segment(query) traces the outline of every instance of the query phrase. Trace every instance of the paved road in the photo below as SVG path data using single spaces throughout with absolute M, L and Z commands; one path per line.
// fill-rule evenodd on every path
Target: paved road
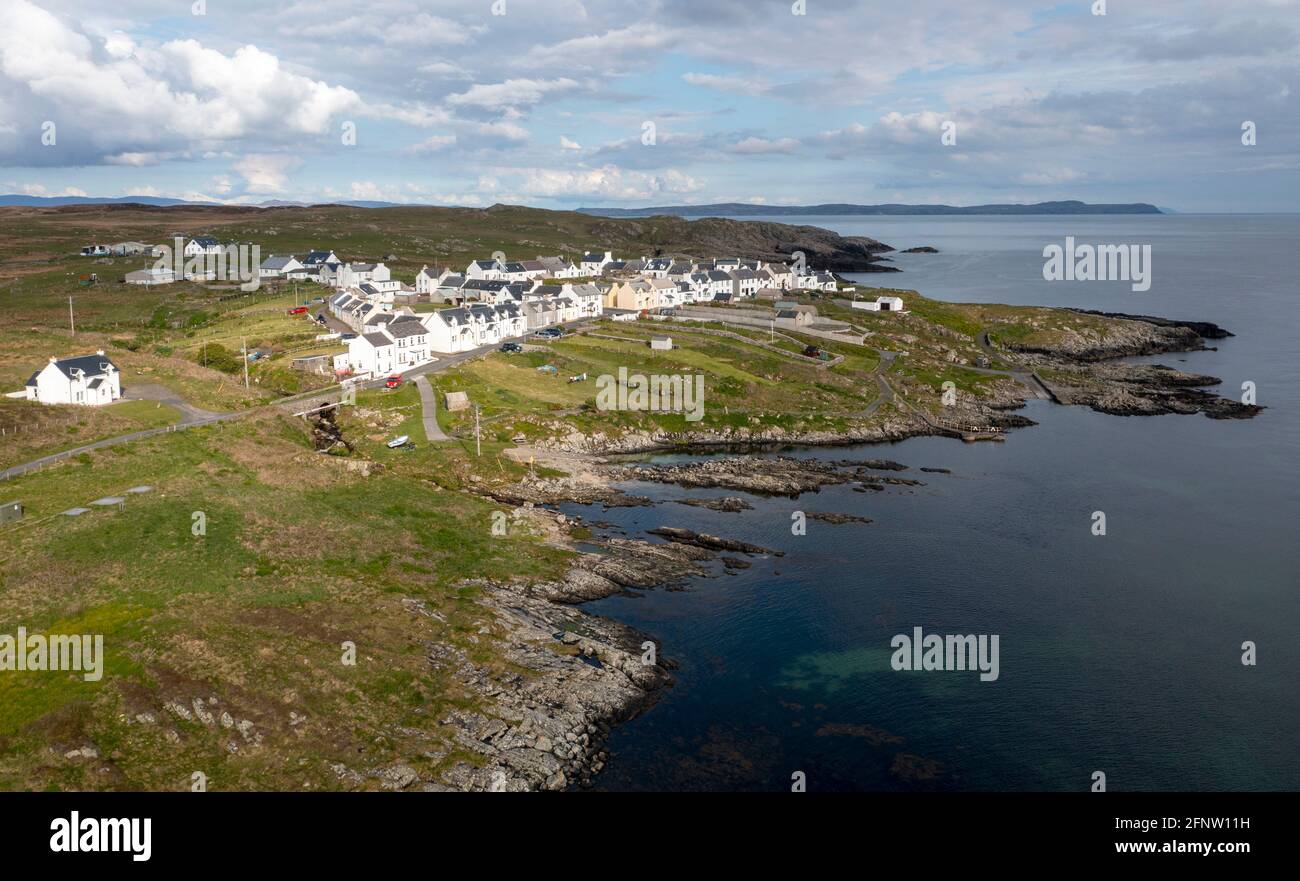
M 421 397 L 423 413 L 423 422 L 428 442 L 433 442 L 450 440 L 441 429 L 437 420 L 437 407 L 436 394 L 424 375 L 419 375 L 414 380 Z
M 894 400 L 894 392 L 884 376 L 898 353 L 881 349 L 873 349 L 879 356 L 878 363 L 872 374 L 878 387 L 878 397 L 870 403 L 860 415 L 862 417 L 868 417 L 874 414 L 883 403 Z
M 186 424 L 208 420 L 221 414 L 191 405 L 177 394 L 164 386 L 154 383 L 130 383 L 124 390 L 123 400 L 149 400 L 158 402 L 176 409 L 181 415 L 180 424 Z
M 307 401 L 337 402 L 342 390 L 337 387 L 302 393 L 256 407 L 228 413 L 214 413 L 191 406 L 162 386 L 153 387 L 162 391 L 151 392 L 160 397 L 149 397 L 146 393 L 153 384 L 140 384 L 127 389 L 143 399 L 160 400 L 182 412 L 182 420 L 175 425 L 124 434 L 46 456 L 24 463 L 0 471 L 0 480 L 9 479 L 83 453 L 151 437 L 160 434 L 233 420 L 258 412 L 264 412 L 270 407 L 293 407 Z M 500 344 L 491 344 L 463 353 L 437 356 L 439 360 L 406 370 L 403 375 L 408 379 L 443 370 L 493 351 Z M 384 387 L 385 377 L 358 384 L 358 389 L 377 389 Z M 587 323 L 585 319 L 565 325 L 571 328 Z
M 1003 371 L 984 368 L 968 367 L 968 369 L 987 374 L 1008 375 L 1027 387 L 1039 398 L 1059 403 L 1060 401 L 1042 379 L 1034 371 L 1016 370 Z M 996 351 L 992 346 L 988 330 L 984 328 L 977 336 L 978 345 L 991 359 L 995 358 L 1002 361 L 1006 361 L 1004 354 Z

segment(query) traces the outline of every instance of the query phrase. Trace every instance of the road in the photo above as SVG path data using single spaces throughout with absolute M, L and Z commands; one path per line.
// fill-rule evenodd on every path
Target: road
M 309 400 L 337 403 L 342 393 L 339 386 L 298 394 L 256 407 L 227 413 L 212 413 L 189 404 L 164 387 L 151 384 L 143 384 L 128 388 L 134 398 L 158 400 L 181 411 L 182 419 L 174 425 L 123 434 L 39 458 L 0 471 L 0 480 L 6 480 L 83 453 L 106 448 L 167 433 L 233 420 L 274 408 L 290 408 Z M 408 369 L 402 376 L 410 379 L 447 369 L 491 352 L 500 345 L 495 343 L 461 353 L 438 356 L 438 360 Z M 357 384 L 358 389 L 378 389 L 384 387 L 385 377 Z M 566 324 L 570 329 L 589 323 L 587 319 Z
M 441 429 L 437 420 L 437 402 L 435 393 L 425 375 L 417 375 L 414 380 L 420 394 L 422 404 L 423 420 L 427 440 L 431 442 L 445 441 L 449 439 Z

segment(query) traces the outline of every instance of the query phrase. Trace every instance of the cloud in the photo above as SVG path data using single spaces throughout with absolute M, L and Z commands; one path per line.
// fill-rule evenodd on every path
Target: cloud
M 276 194 L 286 192 L 289 173 L 301 166 L 302 161 L 299 157 L 281 154 L 248 154 L 233 165 L 234 170 L 245 179 L 245 190 L 249 193 L 264 194 Z
M 3 103 L 33 131 L 46 118 L 57 123 L 59 136 L 54 149 L 39 149 L 14 138 L 15 153 L 0 149 L 8 164 L 80 164 L 206 144 L 247 139 L 290 140 L 326 132 L 337 115 L 355 109 L 361 101 L 354 91 L 284 70 L 276 56 L 248 44 L 227 55 L 190 40 L 175 40 L 147 49 L 118 33 L 95 39 L 26 0 L 7 0 L 0 8 L 0 86 L 8 93 Z
M 447 103 L 457 106 L 471 106 L 492 109 L 499 109 L 537 104 L 550 93 L 570 91 L 578 87 L 578 83 L 568 77 L 550 80 L 522 79 L 510 79 L 496 84 L 475 84 L 465 92 L 448 96 Z
M 778 154 L 793 154 L 800 145 L 800 140 L 788 137 L 773 140 L 757 137 L 748 137 L 729 147 L 729 152 L 745 155 Z
M 709 74 L 689 72 L 682 75 L 682 80 L 692 85 L 732 93 L 753 96 L 761 95 L 767 92 L 769 88 L 767 84 L 760 81 L 739 76 Z
M 561 148 L 568 150 L 580 151 L 582 148 L 581 144 L 561 134 L 560 139 Z

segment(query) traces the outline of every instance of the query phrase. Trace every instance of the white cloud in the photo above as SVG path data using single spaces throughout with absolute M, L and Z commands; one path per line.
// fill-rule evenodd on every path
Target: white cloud
M 301 166 L 302 161 L 299 157 L 282 154 L 248 154 L 233 164 L 234 170 L 244 178 L 246 191 L 250 193 L 271 194 L 283 193 L 287 188 L 288 177 L 291 172 Z
M 510 79 L 496 84 L 475 84 L 465 92 L 449 96 L 446 101 L 452 105 L 499 109 L 538 104 L 547 94 L 572 90 L 578 87 L 579 83 L 567 77 L 549 80 L 527 79 Z
M 581 144 L 565 136 L 561 135 L 560 139 L 561 147 L 564 149 L 577 151 L 582 149 Z
M 748 137 L 731 146 L 730 152 L 749 155 L 772 154 L 793 154 L 800 145 L 800 141 L 794 138 L 788 137 L 776 139 L 768 139 L 757 137 Z
M 770 88 L 767 84 L 760 81 L 738 76 L 726 75 L 706 74 L 690 72 L 683 74 L 682 79 L 689 84 L 731 93 L 753 96 L 764 94 Z

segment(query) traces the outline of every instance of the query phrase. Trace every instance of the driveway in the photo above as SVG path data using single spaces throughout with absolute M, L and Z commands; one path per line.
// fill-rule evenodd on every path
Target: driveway
M 220 414 L 202 409 L 190 404 L 170 389 L 155 383 L 130 383 L 124 387 L 123 400 L 147 400 L 159 402 L 175 409 L 181 414 L 180 424 L 187 424 L 209 420 Z
M 423 422 L 427 439 L 431 442 L 449 440 L 440 427 L 437 420 L 437 407 L 436 394 L 424 375 L 418 375 L 414 380 L 420 394 L 423 412 Z

